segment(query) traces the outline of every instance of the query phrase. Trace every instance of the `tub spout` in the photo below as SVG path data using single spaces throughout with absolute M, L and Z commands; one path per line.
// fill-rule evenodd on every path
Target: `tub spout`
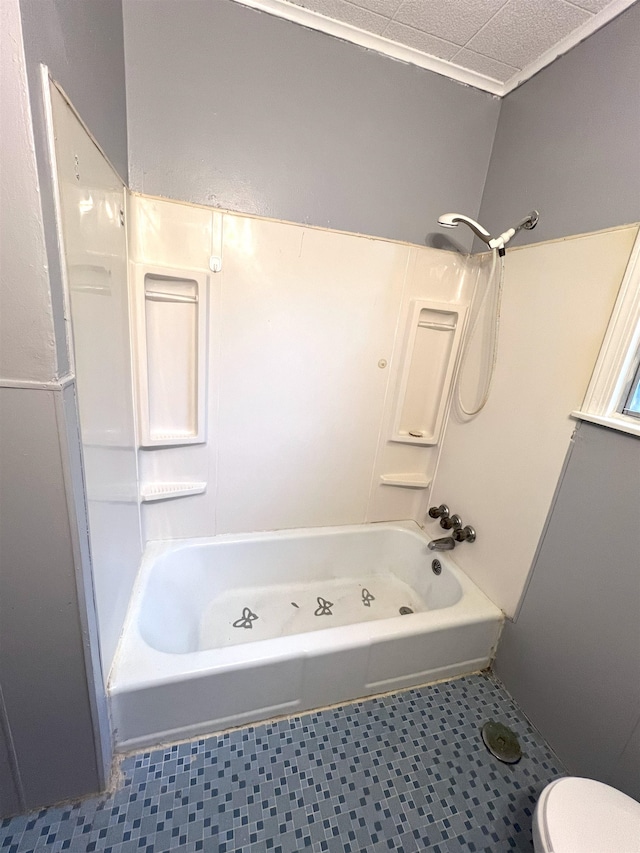
M 456 544 L 456 542 L 452 536 L 448 536 L 430 541 L 428 544 L 428 548 L 434 551 L 438 551 L 453 550 Z

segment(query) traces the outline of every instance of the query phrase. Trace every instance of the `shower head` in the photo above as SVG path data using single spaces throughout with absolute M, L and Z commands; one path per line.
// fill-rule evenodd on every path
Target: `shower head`
M 471 228 L 476 235 L 488 245 L 491 239 L 491 235 L 478 222 L 467 216 L 455 213 L 449 213 L 440 216 L 438 222 L 441 226 L 453 228 L 462 223 Z

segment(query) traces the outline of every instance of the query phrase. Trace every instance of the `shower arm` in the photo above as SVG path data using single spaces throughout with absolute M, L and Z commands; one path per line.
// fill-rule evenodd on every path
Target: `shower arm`
M 520 229 L 532 230 L 536 225 L 539 218 L 538 210 L 534 210 L 525 217 L 514 227 L 510 228 L 495 238 L 491 238 L 490 233 L 477 222 L 469 217 L 462 214 L 452 213 L 444 214 L 439 217 L 438 222 L 442 227 L 453 228 L 460 224 L 464 224 L 471 228 L 477 237 L 487 244 L 489 248 L 498 250 L 499 255 L 503 257 L 505 253 L 505 246 Z

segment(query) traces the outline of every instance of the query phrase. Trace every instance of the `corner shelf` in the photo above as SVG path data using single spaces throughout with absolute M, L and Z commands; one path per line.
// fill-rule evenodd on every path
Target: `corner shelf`
M 142 482 L 140 488 L 140 496 L 142 502 L 150 502 L 170 499 L 205 493 L 207 485 L 207 482 Z
M 380 476 L 381 483 L 384 485 L 400 487 L 412 489 L 428 489 L 432 481 L 423 474 L 411 473 L 398 473 L 396 474 L 384 474 Z

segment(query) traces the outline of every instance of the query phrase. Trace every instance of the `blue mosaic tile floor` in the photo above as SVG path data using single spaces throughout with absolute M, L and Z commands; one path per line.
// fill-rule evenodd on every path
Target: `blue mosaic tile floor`
M 333 853 L 487 851 L 532 851 L 531 822 L 535 802 L 545 784 L 566 772 L 499 683 L 491 675 L 475 675 L 443 683 L 128 756 L 122 761 L 124 784 L 113 794 L 0 822 L 0 853 L 26 853 L 33 850 L 112 853 L 167 853 L 171 851 L 215 851 L 219 853 L 293 853 L 323 851 Z M 525 754 L 517 765 L 505 765 L 494 759 L 483 746 L 479 729 L 490 718 L 515 728 Z

